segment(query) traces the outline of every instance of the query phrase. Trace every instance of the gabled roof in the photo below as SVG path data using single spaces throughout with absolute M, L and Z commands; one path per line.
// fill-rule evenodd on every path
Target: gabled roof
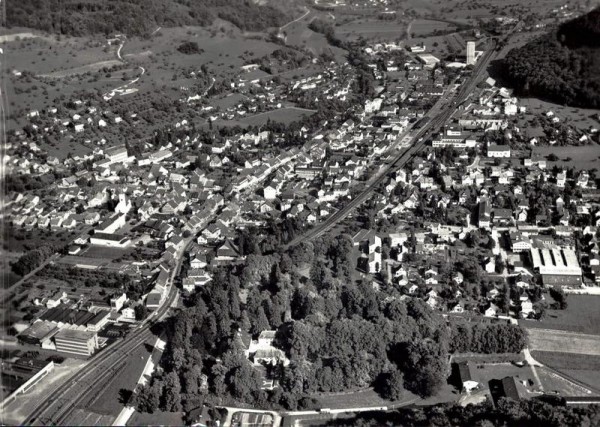
M 472 377 L 470 367 L 468 362 L 462 362 L 457 364 L 459 374 L 461 383 L 465 383 L 467 381 L 472 381 Z

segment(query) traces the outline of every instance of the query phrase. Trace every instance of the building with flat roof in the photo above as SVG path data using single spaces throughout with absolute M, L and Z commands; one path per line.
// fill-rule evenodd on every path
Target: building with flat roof
M 544 285 L 551 286 L 557 285 L 562 286 L 580 286 L 582 282 L 582 272 L 575 250 L 568 248 L 539 248 L 533 247 L 530 252 L 532 263 L 534 270 L 540 274 Z
M 97 232 L 90 237 L 90 243 L 94 245 L 109 247 L 120 248 L 124 248 L 128 247 L 131 243 L 131 239 L 127 236 L 122 234 L 115 234 L 109 233 Z
M 435 148 L 439 148 L 446 147 L 450 146 L 456 148 L 472 148 L 476 146 L 476 141 L 473 137 L 471 133 L 464 132 L 460 129 L 456 129 L 451 127 L 447 127 L 442 133 L 432 140 L 432 146 Z
M 14 362 L 3 361 L 0 371 L 1 375 L 1 387 L 3 399 L 0 405 L 0 411 L 4 411 L 5 407 L 9 404 L 13 402 L 18 395 L 28 392 L 30 390 L 49 373 L 54 369 L 54 362 L 28 358 L 21 358 Z
M 99 346 L 96 332 L 88 331 L 81 331 L 77 330 L 63 329 L 55 335 L 56 350 L 60 352 L 83 356 L 91 356 Z
M 423 53 L 425 54 L 421 54 L 417 55 L 417 57 L 423 64 L 425 68 L 434 68 L 440 61 L 441 60 L 431 54 Z
M 466 47 L 466 64 L 469 65 L 474 65 L 476 61 L 475 42 L 471 41 L 468 41 Z

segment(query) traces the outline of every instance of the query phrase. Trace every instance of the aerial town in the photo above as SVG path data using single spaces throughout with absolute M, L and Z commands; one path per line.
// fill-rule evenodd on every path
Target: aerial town
M 123 23 L 115 17 L 93 24 L 106 1 L 94 0 L 98 8 L 77 12 L 67 0 L 63 13 L 74 16 L 72 26 L 56 27 L 55 18 L 34 18 L 29 1 L 5 11 L 0 54 L 7 91 L 3 89 L 2 196 L 2 424 L 13 425 L 375 426 L 382 425 L 597 425 L 600 421 L 600 201 L 600 69 L 598 45 L 588 41 L 600 35 L 598 2 L 545 2 L 539 10 L 492 0 L 477 8 L 456 0 L 454 12 L 436 0 L 428 11 L 412 1 L 292 2 L 284 8 L 271 2 L 222 2 L 230 6 L 206 6 L 206 16 L 184 1 L 160 0 L 170 15 L 160 21 Z M 579 65 L 562 67 L 579 76 L 554 84 L 557 73 L 536 69 L 556 65 L 556 43 Z M 123 1 L 123 14 L 134 13 L 136 2 Z M 185 21 L 175 10 L 190 8 Z

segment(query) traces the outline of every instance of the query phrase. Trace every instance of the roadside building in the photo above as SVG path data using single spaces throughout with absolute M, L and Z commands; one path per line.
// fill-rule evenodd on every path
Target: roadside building
M 127 236 L 122 234 L 117 234 L 97 232 L 90 237 L 90 243 L 93 245 L 116 248 L 124 248 L 128 247 L 131 243 L 131 239 Z
M 82 331 L 76 330 L 64 329 L 56 334 L 55 338 L 56 350 L 60 352 L 76 355 L 85 356 L 91 356 L 99 346 L 96 332 L 88 331 Z
M 8 404 L 12 403 L 19 394 L 24 394 L 32 389 L 47 375 L 53 370 L 55 364 L 51 361 L 47 361 L 29 358 L 21 358 L 13 362 L 3 361 L 1 371 L 3 395 L 3 399 L 0 405 L 0 411 L 3 411 Z
M 478 387 L 479 383 L 473 379 L 469 362 L 461 362 L 457 364 L 458 373 L 462 390 L 468 393 Z
M 544 249 L 540 248 L 532 248 L 530 252 L 532 263 L 534 270 L 540 274 L 544 285 L 549 286 L 580 286 L 582 282 L 582 271 L 578 261 L 577 254 L 573 249 L 565 248 Z

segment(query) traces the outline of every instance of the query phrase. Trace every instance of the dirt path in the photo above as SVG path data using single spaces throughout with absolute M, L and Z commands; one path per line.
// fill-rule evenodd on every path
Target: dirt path
M 139 76 L 120 86 L 110 91 L 103 94 L 103 98 L 108 101 L 117 95 L 123 95 L 127 94 L 130 89 L 130 86 L 136 83 L 145 73 L 145 68 L 141 66 L 137 66 L 141 72 Z M 116 55 L 119 61 L 124 64 L 128 62 L 124 60 L 121 55 L 121 51 L 125 43 L 125 39 L 123 37 L 116 52 Z M 161 29 L 159 27 L 157 30 Z

